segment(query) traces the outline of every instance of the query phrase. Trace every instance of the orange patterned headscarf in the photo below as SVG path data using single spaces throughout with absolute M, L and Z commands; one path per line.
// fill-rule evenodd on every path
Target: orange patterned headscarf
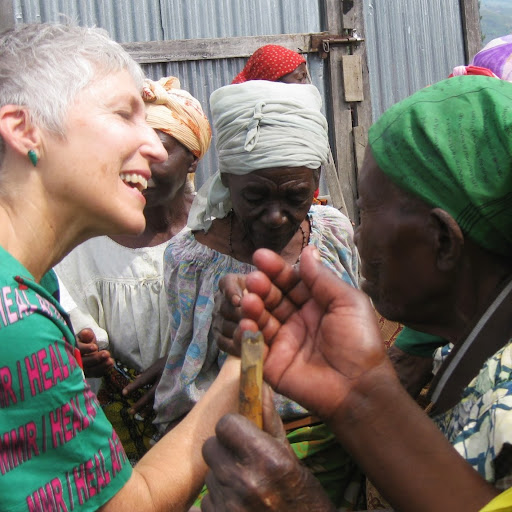
M 142 96 L 146 104 L 147 122 L 153 129 L 157 129 L 173 137 L 181 143 L 195 156 L 200 159 L 205 155 L 209 148 L 211 141 L 211 128 L 208 120 L 198 100 L 186 91 L 181 89 L 179 80 L 175 77 L 170 76 L 162 78 L 156 82 L 149 79 L 144 80 Z
M 247 62 L 244 68 L 235 78 L 231 84 L 236 84 L 254 80 L 259 80 L 276 81 L 285 75 L 292 72 L 301 64 L 306 62 L 305 58 L 301 55 L 294 51 L 278 45 L 265 45 L 254 52 Z

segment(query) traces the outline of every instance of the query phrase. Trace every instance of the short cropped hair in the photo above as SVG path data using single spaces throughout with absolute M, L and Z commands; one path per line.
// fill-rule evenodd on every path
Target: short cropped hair
M 97 74 L 107 74 L 127 70 L 133 78 L 137 87 L 141 90 L 144 76 L 140 67 L 121 46 L 110 38 L 105 30 L 95 28 L 81 27 L 71 24 L 52 24 L 46 23 L 21 25 L 0 35 L 0 107 L 11 104 L 27 107 L 34 123 L 61 136 L 65 135 L 65 115 L 71 103 L 80 91 L 86 87 Z M 3 159 L 5 150 L 4 142 L 0 137 L 0 163 Z

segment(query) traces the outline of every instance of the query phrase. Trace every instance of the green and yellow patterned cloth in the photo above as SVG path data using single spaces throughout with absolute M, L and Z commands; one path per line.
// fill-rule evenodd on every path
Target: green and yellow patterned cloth
M 489 482 L 502 491 L 512 486 L 512 341 L 489 358 L 479 373 L 463 392 L 461 401 L 450 410 L 433 418 L 435 422 L 448 440 L 461 455 Z M 452 345 L 447 345 L 436 352 L 436 359 L 442 363 L 450 352 Z
M 132 406 L 152 387 L 148 385 L 131 393 L 130 397 L 124 396 L 121 391 L 137 377 L 139 373 L 116 360 L 114 367 L 109 370 L 102 380 L 101 386 L 97 394 L 98 400 L 105 414 L 113 426 L 121 441 L 130 463 L 134 466 L 160 437 L 157 429 L 153 422 L 155 415 L 154 411 L 146 412 L 143 416 L 138 414 L 134 415 L 129 412 Z

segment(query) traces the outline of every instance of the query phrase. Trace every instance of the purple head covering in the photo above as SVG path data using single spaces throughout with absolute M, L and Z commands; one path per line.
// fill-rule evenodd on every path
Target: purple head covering
M 512 82 L 512 34 L 500 37 L 492 40 L 480 51 L 476 54 L 470 64 L 476 66 L 490 69 L 499 78 Z

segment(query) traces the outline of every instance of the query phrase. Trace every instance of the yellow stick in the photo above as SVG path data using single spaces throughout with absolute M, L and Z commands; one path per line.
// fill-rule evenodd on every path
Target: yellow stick
M 245 331 L 242 336 L 241 355 L 241 370 L 239 400 L 239 412 L 252 421 L 260 428 L 262 428 L 262 394 L 263 356 L 264 340 L 261 332 L 255 332 Z

